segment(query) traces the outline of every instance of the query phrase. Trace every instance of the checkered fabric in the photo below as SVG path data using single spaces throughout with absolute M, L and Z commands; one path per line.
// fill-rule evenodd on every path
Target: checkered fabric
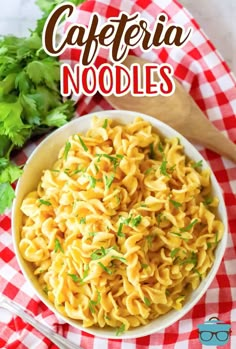
M 236 349 L 236 165 L 230 161 L 208 150 L 198 147 L 213 170 L 223 191 L 228 213 L 229 225 L 229 236 L 226 252 L 217 275 L 206 293 L 191 311 L 176 323 L 162 331 L 153 335 L 130 340 L 111 340 L 98 338 L 80 331 L 58 319 L 35 295 L 23 276 L 16 261 L 12 243 L 10 211 L 0 217 L 0 292 L 17 302 L 30 312 L 38 319 L 46 323 L 57 332 L 86 349 L 197 349 L 203 347 L 198 338 L 197 325 L 214 316 L 232 324 L 232 332 L 230 344 L 224 346 L 224 348 Z M 140 12 L 141 16 L 153 23 L 160 12 L 165 12 L 168 16 L 170 22 L 193 28 L 193 34 L 189 42 L 182 48 L 167 48 L 157 49 L 145 54 L 138 47 L 132 53 L 154 62 L 167 62 L 173 66 L 175 75 L 189 92 L 206 115 L 217 128 L 236 143 L 236 82 L 225 62 L 191 15 L 176 0 L 88 0 L 78 8 L 72 21 L 87 24 L 92 12 L 100 13 L 103 23 L 109 17 L 118 15 L 123 10 L 129 13 Z M 56 348 L 48 339 L 44 338 L 41 334 L 18 318 L 6 312 L 1 310 L 0 315 L 0 347 L 7 349 L 41 349 Z M 98 94 L 93 97 L 81 97 L 78 103 L 77 117 L 95 111 L 111 109 L 110 105 Z M 64 52 L 62 59 L 72 65 L 78 61 L 79 52 L 74 49 Z M 15 159 L 17 163 L 23 163 L 37 144 L 30 144 Z M 96 63 L 105 62 L 107 53 L 103 50 L 99 55 Z

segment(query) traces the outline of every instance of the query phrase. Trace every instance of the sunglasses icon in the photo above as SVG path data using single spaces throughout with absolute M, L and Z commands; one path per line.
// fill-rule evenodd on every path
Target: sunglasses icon
M 203 324 L 198 325 L 199 332 L 199 339 L 202 344 L 207 345 L 216 345 L 221 346 L 227 344 L 229 340 L 231 332 L 231 325 L 227 324 L 215 317 L 212 317 L 207 321 Z

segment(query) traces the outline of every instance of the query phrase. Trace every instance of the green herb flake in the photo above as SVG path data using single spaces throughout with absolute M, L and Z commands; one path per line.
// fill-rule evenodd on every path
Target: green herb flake
M 202 275 L 197 269 L 193 269 L 193 272 L 197 274 L 198 275 L 200 280 L 202 280 Z
M 47 285 L 43 288 L 43 292 L 47 295 L 48 295 L 49 290 Z
M 106 189 L 109 189 L 111 186 L 114 180 L 115 176 L 113 173 L 110 177 L 109 177 L 105 175 L 104 179 L 105 177 L 105 185 Z
M 181 265 L 192 264 L 195 266 L 196 266 L 198 261 L 197 254 L 194 252 L 192 252 L 190 256 L 187 258 L 183 260 L 179 261 L 180 266 Z
M 152 171 L 156 171 L 155 170 L 154 168 L 150 168 L 146 170 L 145 169 L 144 175 L 149 175 Z
M 82 281 L 88 276 L 89 270 L 89 265 L 87 265 L 89 264 L 85 265 L 83 274 L 83 278 Z
M 159 227 L 162 221 L 163 213 L 158 213 L 156 217 L 157 222 L 158 226 Z
M 176 208 L 178 208 L 182 206 L 182 203 L 178 202 L 174 200 L 171 199 L 169 200 L 172 205 Z
M 170 294 L 170 292 L 167 288 L 165 292 L 166 296 L 169 296 Z
M 44 199 L 40 199 L 38 200 L 40 204 L 41 207 L 41 205 L 50 206 L 52 205 L 50 201 L 42 200 Z
M 81 224 L 86 224 L 86 217 L 82 217 L 79 222 Z
M 58 238 L 55 239 L 54 251 L 57 253 L 58 251 L 62 251 L 60 252 L 64 253 L 64 251 L 62 247 Z
M 90 256 L 92 260 L 97 260 L 102 258 L 107 255 L 110 251 L 114 249 L 114 247 L 111 247 L 106 249 L 102 246 L 101 248 L 94 251 L 91 255 L 92 256 Z
M 120 223 L 119 226 L 117 234 L 117 236 L 121 237 L 125 237 L 125 235 L 126 234 L 122 233 L 123 223 Z
M 66 142 L 63 155 L 64 159 L 67 160 L 68 154 L 71 148 L 71 143 L 70 142 Z
M 165 176 L 169 177 L 169 174 L 167 172 L 167 160 L 165 159 L 163 159 L 161 164 L 160 167 L 160 173 Z
M 76 281 L 76 283 L 80 281 L 80 278 L 77 276 L 79 275 L 73 274 L 68 273 L 68 277 L 69 275 L 75 283 Z
M 99 262 L 98 263 L 98 264 L 104 271 L 110 275 L 112 275 L 112 270 L 106 267 L 103 263 Z
M 198 224 L 198 219 L 194 219 L 189 225 L 183 228 L 180 228 L 180 231 L 183 232 L 189 232 L 193 227 L 197 222 Z
M 108 124 L 108 119 L 105 119 L 102 127 L 105 129 L 107 128 Z
M 132 227 L 136 227 L 141 223 L 142 219 L 141 215 L 138 216 L 134 218 L 131 218 L 131 219 L 130 223 Z
M 88 178 L 89 178 L 90 186 L 91 188 L 95 188 L 96 187 L 96 183 L 97 181 L 94 177 L 89 175 Z
M 211 242 L 207 242 L 207 249 L 210 249 L 212 247 L 212 243 Z
M 110 257 L 117 260 L 118 260 L 124 263 L 128 262 L 127 261 L 124 257 L 114 256 L 114 255 Z
M 152 243 L 155 237 L 155 235 L 150 235 L 146 236 L 146 239 L 148 243 L 148 247 L 151 247 L 152 245 Z
M 213 201 L 213 198 L 205 198 L 205 200 L 203 202 L 204 205 L 206 206 L 210 205 Z
M 176 248 L 171 251 L 170 255 L 172 259 L 175 258 L 175 257 L 180 250 L 180 248 Z
M 200 160 L 200 161 L 192 163 L 191 166 L 193 168 L 197 168 L 202 167 L 203 163 L 203 160 Z
M 150 150 L 149 154 L 149 158 L 155 160 L 156 155 L 155 157 L 154 146 L 152 142 L 149 146 Z
M 99 171 L 99 169 L 97 165 L 95 164 L 94 166 L 96 171 L 96 175 Z
M 217 244 L 219 240 L 218 239 L 219 232 L 217 231 L 215 234 L 215 244 Z
M 163 146 L 161 142 L 159 142 L 158 147 L 159 152 L 162 153 L 164 152 L 164 150 Z
M 92 300 L 89 301 L 89 307 L 90 311 L 92 314 L 95 313 L 95 306 L 99 304 L 101 300 L 101 296 L 100 292 L 96 291 L 98 292 L 97 300 L 96 301 Z
M 116 336 L 118 336 L 124 333 L 125 331 L 125 326 L 124 322 L 121 326 L 116 329 Z
M 151 301 L 146 297 L 144 297 L 144 302 L 146 306 L 150 306 L 151 305 Z
M 141 268 L 144 269 L 148 268 L 148 264 L 142 263 L 141 264 Z
M 88 151 L 88 149 L 81 137 L 78 135 L 79 140 L 81 145 L 86 152 Z

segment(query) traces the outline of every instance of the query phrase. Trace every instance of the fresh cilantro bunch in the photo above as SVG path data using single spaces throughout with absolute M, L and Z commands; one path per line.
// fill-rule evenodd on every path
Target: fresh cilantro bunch
M 35 30 L 31 32 L 30 37 L 26 38 L 19 38 L 12 36 L 7 36 L 0 38 L 0 215 L 4 212 L 6 208 L 10 207 L 14 196 L 14 191 L 11 185 L 14 181 L 18 179 L 22 173 L 22 168 L 17 166 L 10 161 L 10 157 L 13 150 L 22 148 L 27 141 L 32 137 L 46 133 L 57 127 L 61 126 L 71 119 L 74 110 L 72 101 L 63 101 L 61 96 L 59 87 L 60 73 L 59 62 L 57 58 L 48 56 L 44 51 L 42 47 L 42 32 L 46 19 L 55 6 L 63 2 L 62 0 L 38 0 L 37 3 L 43 12 L 43 17 L 37 22 L 37 26 Z M 78 5 L 84 1 L 79 0 L 70 1 L 76 5 Z

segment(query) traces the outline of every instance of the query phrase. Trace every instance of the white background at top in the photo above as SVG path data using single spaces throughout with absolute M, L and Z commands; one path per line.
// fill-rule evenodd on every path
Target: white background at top
M 179 0 L 191 13 L 220 52 L 231 68 L 236 76 L 236 0 Z M 26 36 L 29 28 L 33 28 L 37 18 L 40 18 L 40 12 L 38 8 L 35 4 L 35 0 L 0 0 L 0 35 L 11 34 L 22 36 Z

